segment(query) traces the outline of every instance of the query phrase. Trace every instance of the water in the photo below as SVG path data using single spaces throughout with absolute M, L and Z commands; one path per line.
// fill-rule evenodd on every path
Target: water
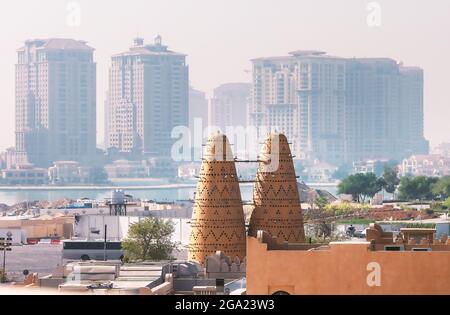
M 110 197 L 110 188 L 80 189 L 82 188 L 60 189 L 56 188 L 42 189 L 26 189 L 8 190 L 0 188 L 0 203 L 11 205 L 17 203 L 26 201 L 43 200 L 53 201 L 66 198 L 75 200 L 82 198 L 86 198 L 98 200 L 103 200 Z M 143 199 L 147 199 L 159 201 L 168 201 L 193 199 L 195 190 L 195 186 L 189 187 L 171 187 L 163 188 L 155 186 L 150 188 L 134 188 L 130 187 L 125 189 L 126 193 L 131 195 L 135 198 Z M 249 184 L 241 184 L 241 194 L 244 201 L 252 200 L 252 195 L 253 185 Z M 310 185 L 310 187 L 318 189 L 318 188 L 326 190 L 335 196 L 337 190 L 336 186 L 322 186 Z M 147 185 L 147 183 L 140 183 L 137 185 Z M 131 183 L 126 184 L 131 186 Z

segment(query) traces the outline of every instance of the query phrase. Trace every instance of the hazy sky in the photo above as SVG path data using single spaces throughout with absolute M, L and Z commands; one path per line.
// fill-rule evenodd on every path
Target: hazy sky
M 252 69 L 249 59 L 262 56 L 284 55 L 293 50 L 304 49 L 324 50 L 333 55 L 348 57 L 390 57 L 410 65 L 421 66 L 425 71 L 425 136 L 435 144 L 450 140 L 450 1 L 446 0 L 339 0 L 123 0 L 80 0 L 76 1 L 58 0 L 3 0 L 0 15 L 0 33 L 2 52 L 0 60 L 0 98 L 2 109 L 1 121 L 0 150 L 14 145 L 14 65 L 16 61 L 16 51 L 26 39 L 35 38 L 62 37 L 85 40 L 96 49 L 95 58 L 97 65 L 97 137 L 103 142 L 103 103 L 108 80 L 108 69 L 111 55 L 128 49 L 137 33 L 150 43 L 157 34 L 162 34 L 163 42 L 171 49 L 188 54 L 187 61 L 190 67 L 190 80 L 193 87 L 211 94 L 212 89 L 224 82 L 250 81 L 250 75 L 246 70 Z M 367 22 L 367 5 L 372 2 L 379 3 L 381 10 L 381 26 L 370 27 Z M 67 9 L 67 3 L 78 3 L 81 9 L 80 24 L 67 21 L 70 13 Z

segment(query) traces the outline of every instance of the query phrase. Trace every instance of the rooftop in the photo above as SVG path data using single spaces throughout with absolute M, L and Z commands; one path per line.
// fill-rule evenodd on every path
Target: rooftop
M 153 44 L 144 44 L 144 40 L 140 38 L 134 39 L 132 48 L 130 47 L 129 51 L 124 52 L 113 55 L 113 57 L 128 56 L 137 56 L 141 55 L 152 56 L 164 55 L 179 56 L 187 56 L 184 54 L 175 52 L 168 49 L 168 46 L 162 45 L 162 38 L 158 35 L 155 39 Z
M 26 46 L 35 46 L 40 49 L 53 50 L 75 50 L 88 51 L 92 51 L 95 49 L 89 46 L 88 46 L 86 41 L 77 40 L 73 39 L 61 38 L 51 38 L 47 39 L 33 39 L 25 41 L 25 46 L 18 49 L 19 51 L 24 50 Z
M 263 61 L 270 62 L 295 62 L 295 58 L 306 58 L 329 59 L 340 59 L 344 60 L 345 58 L 337 56 L 328 55 L 325 51 L 311 50 L 297 50 L 295 51 L 289 52 L 287 56 L 277 56 L 269 57 L 255 58 L 250 60 L 253 62 L 265 62 Z

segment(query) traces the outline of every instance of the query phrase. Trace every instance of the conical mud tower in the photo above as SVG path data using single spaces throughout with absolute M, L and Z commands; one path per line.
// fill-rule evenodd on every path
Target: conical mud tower
M 203 264 L 207 256 L 220 250 L 226 255 L 232 258 L 237 256 L 242 260 L 246 254 L 246 236 L 243 209 L 239 185 L 233 156 L 230 145 L 226 136 L 222 134 L 214 134 L 208 139 L 199 176 L 192 216 L 189 250 L 189 260 L 193 260 Z
M 267 232 L 278 239 L 294 243 L 304 243 L 305 239 L 303 223 L 303 219 L 294 167 L 291 153 L 287 139 L 283 134 L 270 134 L 266 139 L 261 151 L 259 164 L 256 177 L 256 182 L 253 194 L 254 202 L 254 208 L 250 220 L 249 235 L 256 236 L 258 230 L 263 230 Z

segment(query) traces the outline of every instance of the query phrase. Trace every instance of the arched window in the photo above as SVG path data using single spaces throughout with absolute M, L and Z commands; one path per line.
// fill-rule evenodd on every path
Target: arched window
M 273 295 L 290 295 L 288 292 L 284 291 L 277 291 L 272 294 Z

